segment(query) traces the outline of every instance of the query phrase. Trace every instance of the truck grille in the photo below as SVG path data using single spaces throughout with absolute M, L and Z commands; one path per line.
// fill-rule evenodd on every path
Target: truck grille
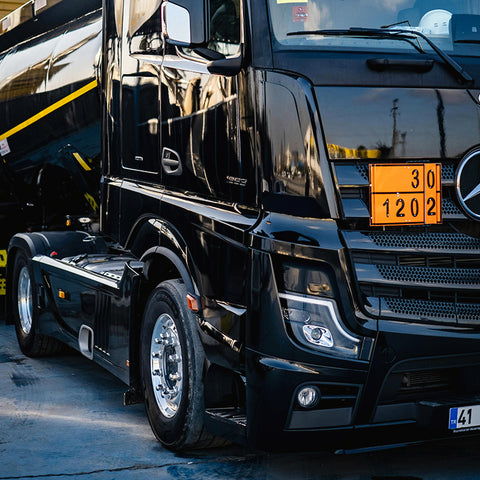
M 443 224 L 423 227 L 407 226 L 369 227 L 369 194 L 368 163 L 351 163 L 337 161 L 334 165 L 337 183 L 339 189 L 345 227 L 342 232 L 352 265 L 361 308 L 367 315 L 388 320 L 434 324 L 444 324 L 466 327 L 480 326 L 480 237 L 480 229 L 475 222 L 466 218 L 457 205 L 454 189 L 455 163 L 447 160 L 442 167 Z
M 412 401 L 416 402 L 425 400 L 427 398 L 431 400 L 435 398 L 439 399 L 462 395 L 478 395 L 480 391 L 480 382 L 476 373 L 479 367 L 479 360 L 478 355 L 463 355 L 456 357 L 418 360 L 414 359 L 397 364 L 388 374 L 382 387 L 378 400 L 378 405 L 397 404 Z

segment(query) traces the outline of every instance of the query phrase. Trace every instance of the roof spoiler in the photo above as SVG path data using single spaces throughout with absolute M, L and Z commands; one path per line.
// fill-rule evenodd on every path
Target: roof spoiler
M 38 35 L 102 7 L 102 0 L 30 0 L 0 20 L 0 51 L 3 51 L 27 39 Z

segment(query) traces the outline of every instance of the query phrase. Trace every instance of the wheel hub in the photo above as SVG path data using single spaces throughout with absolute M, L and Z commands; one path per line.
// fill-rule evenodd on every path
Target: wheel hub
M 151 344 L 151 380 L 157 404 L 162 414 L 168 418 L 172 418 L 176 413 L 180 404 L 182 393 L 183 382 L 182 375 L 183 367 L 181 347 L 177 329 L 173 320 L 169 314 L 162 314 L 157 320 L 153 330 Z
M 31 332 L 32 326 L 32 294 L 30 274 L 27 266 L 23 266 L 19 273 L 18 284 L 18 311 L 21 329 L 27 335 Z

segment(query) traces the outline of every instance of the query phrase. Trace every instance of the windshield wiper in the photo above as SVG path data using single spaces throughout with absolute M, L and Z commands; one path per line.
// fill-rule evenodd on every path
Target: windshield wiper
M 415 30 L 393 29 L 377 29 L 357 27 L 350 27 L 352 28 L 333 30 L 329 29 L 319 30 L 291 32 L 287 33 L 287 36 L 294 35 L 317 35 L 371 37 L 382 39 L 397 39 L 407 41 L 423 54 L 425 51 L 417 46 L 413 42 L 409 42 L 409 39 L 414 39 L 419 37 L 423 39 L 461 81 L 467 83 L 473 83 L 473 78 L 460 65 L 441 49 L 424 34 Z
M 353 27 L 349 29 L 325 29 L 305 31 L 299 31 L 289 32 L 285 35 L 290 36 L 313 35 L 336 36 L 373 37 L 379 39 L 392 39 L 392 37 L 399 40 L 404 40 L 414 47 L 415 49 L 421 53 L 425 53 L 420 44 L 417 45 L 413 42 L 411 40 L 415 39 L 415 36 L 407 34 L 410 32 L 406 32 L 398 33 L 379 29 L 357 28 Z

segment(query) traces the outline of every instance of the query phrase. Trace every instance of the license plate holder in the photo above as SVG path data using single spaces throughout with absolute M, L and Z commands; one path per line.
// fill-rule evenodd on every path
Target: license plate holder
M 441 163 L 404 163 L 400 164 L 369 164 L 370 193 L 370 225 L 375 226 L 402 225 L 421 225 L 442 223 L 442 204 Z
M 480 429 L 480 405 L 470 405 L 472 406 L 467 406 L 451 408 L 449 410 L 449 418 L 448 429 L 453 432 L 468 431 Z

